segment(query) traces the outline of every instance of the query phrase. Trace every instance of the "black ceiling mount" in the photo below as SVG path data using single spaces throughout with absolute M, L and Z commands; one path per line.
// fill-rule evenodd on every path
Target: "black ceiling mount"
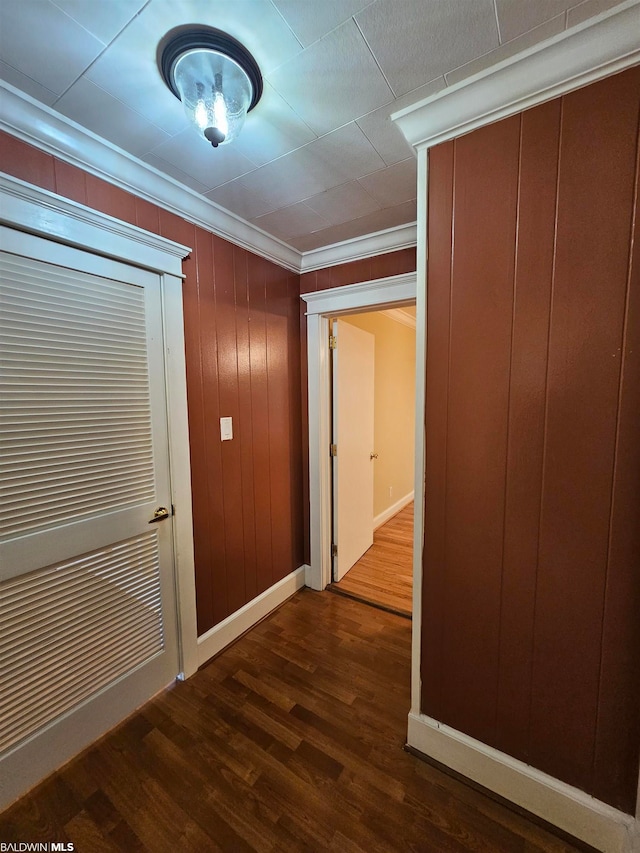
M 180 98 L 173 76 L 173 70 L 178 59 L 187 51 L 197 49 L 210 49 L 226 55 L 232 59 L 246 72 L 252 87 L 252 97 L 248 112 L 259 102 L 263 89 L 263 80 L 258 64 L 246 48 L 238 41 L 231 36 L 217 29 L 199 25 L 191 27 L 181 27 L 173 30 L 165 36 L 158 49 L 159 54 L 158 63 L 164 81 L 176 97 Z

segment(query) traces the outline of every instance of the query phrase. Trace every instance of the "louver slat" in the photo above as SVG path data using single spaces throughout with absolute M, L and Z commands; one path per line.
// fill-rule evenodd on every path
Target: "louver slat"
M 3 254 L 0 260 L 0 348 L 0 436 L 3 452 L 0 462 L 1 498 L 4 510 L 0 517 L 0 541 L 55 527 L 66 522 L 154 499 L 155 484 L 146 343 L 145 299 L 142 287 L 60 268 L 34 260 Z
M 136 538 L 5 582 L 1 589 L 0 627 L 0 714 L 7 722 L 0 737 L 0 751 L 7 748 L 164 649 L 157 540 L 156 532 L 152 531 Z M 15 635 L 16 610 L 22 613 L 19 636 Z

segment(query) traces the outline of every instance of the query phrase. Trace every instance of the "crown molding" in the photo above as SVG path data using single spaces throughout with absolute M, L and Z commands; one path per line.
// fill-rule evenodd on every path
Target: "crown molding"
M 342 263 L 360 260 L 379 255 L 417 246 L 417 222 L 404 224 L 363 236 L 354 238 L 316 249 L 302 253 L 300 273 L 309 272 Z
M 0 129 L 95 176 L 167 210 L 295 273 L 305 272 L 415 246 L 417 240 L 416 223 L 403 225 L 303 253 L 274 237 L 114 145 L 0 79 Z
M 159 205 L 173 213 L 285 268 L 296 273 L 300 272 L 302 255 L 299 251 L 240 218 L 114 145 L 5 82 L 0 80 L 0 129 L 147 201 Z
M 415 330 L 417 324 L 416 317 L 409 314 L 401 308 L 393 308 L 382 311 L 382 313 L 390 319 Z
M 640 63 L 640 0 L 628 0 L 615 7 L 434 95 L 391 115 L 410 144 L 418 148 L 428 148 L 529 108 Z

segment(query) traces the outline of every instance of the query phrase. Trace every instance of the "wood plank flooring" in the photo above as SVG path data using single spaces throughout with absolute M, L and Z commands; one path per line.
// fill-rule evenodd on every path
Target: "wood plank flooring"
M 412 612 L 413 510 L 413 502 L 374 532 L 374 544 L 346 574 L 340 581 L 331 585 L 331 591 L 341 593 L 388 609 L 399 614 L 410 617 Z
M 409 704 L 411 626 L 408 620 L 337 595 L 304 589 L 186 682 L 175 684 L 0 816 L 1 842 L 72 842 L 76 853 L 152 851 L 156 853 L 274 851 L 334 851 L 338 853 L 481 851 L 488 853 L 569 853 L 577 848 L 403 750 Z

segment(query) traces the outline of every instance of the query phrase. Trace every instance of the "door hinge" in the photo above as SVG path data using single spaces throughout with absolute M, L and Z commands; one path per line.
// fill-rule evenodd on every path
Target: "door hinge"
M 336 545 L 333 543 L 332 542 L 331 549 L 331 555 L 332 557 L 336 557 L 338 553 L 337 545 Z
M 329 348 L 334 351 L 337 347 L 337 339 L 334 335 L 330 335 L 329 340 Z
M 330 456 L 332 457 L 336 457 L 337 455 L 337 445 L 335 444 L 331 444 L 330 447 Z

